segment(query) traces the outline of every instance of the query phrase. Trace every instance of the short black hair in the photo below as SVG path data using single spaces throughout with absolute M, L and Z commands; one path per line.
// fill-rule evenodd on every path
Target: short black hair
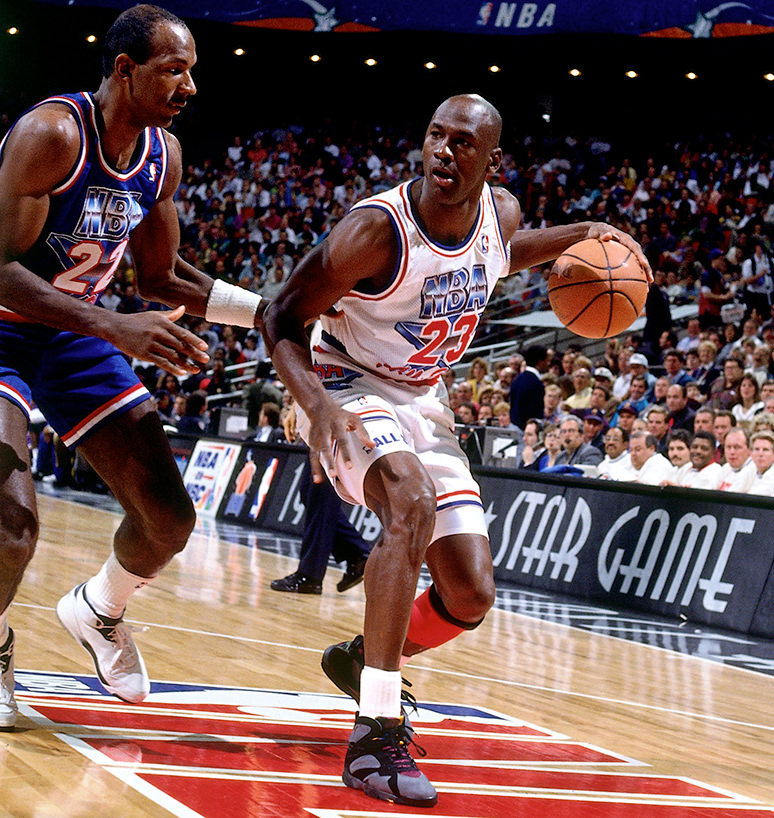
M 547 348 L 541 345 L 536 344 L 528 347 L 523 353 L 526 364 L 534 368 L 538 363 L 546 358 L 548 354 Z
M 116 58 L 119 54 L 126 53 L 138 64 L 145 64 L 152 54 L 152 44 L 155 27 L 162 22 L 170 22 L 188 29 L 186 24 L 177 16 L 163 8 L 149 4 L 138 4 L 121 13 L 107 31 L 102 48 L 102 67 L 103 77 L 108 78 L 112 75 Z

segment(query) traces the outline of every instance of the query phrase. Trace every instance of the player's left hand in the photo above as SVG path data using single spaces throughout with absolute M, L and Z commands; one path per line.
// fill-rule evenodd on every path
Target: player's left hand
M 596 238 L 602 241 L 616 241 L 622 244 L 633 252 L 646 276 L 647 281 L 649 285 L 653 283 L 653 273 L 650 265 L 642 250 L 641 245 L 637 242 L 628 234 L 623 231 L 608 224 L 602 223 L 594 223 L 589 227 L 587 238 Z

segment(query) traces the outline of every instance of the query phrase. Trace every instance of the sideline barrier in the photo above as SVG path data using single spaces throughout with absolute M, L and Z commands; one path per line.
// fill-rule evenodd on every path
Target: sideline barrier
M 774 502 L 767 498 L 675 488 L 663 488 L 473 466 L 486 510 L 496 579 L 649 612 L 774 638 Z M 185 484 L 198 513 L 300 536 L 304 511 L 298 488 L 306 457 L 304 448 L 204 438 L 196 440 L 173 434 L 169 439 L 183 471 Z M 381 527 L 373 512 L 361 507 L 351 507 L 350 519 L 368 542 L 376 541 Z

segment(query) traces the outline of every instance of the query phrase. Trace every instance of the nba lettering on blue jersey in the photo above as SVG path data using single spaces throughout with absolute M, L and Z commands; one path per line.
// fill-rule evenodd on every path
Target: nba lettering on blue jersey
M 26 267 L 61 291 L 93 303 L 111 280 L 127 246 L 130 234 L 155 204 L 161 191 L 168 167 L 168 156 L 165 138 L 161 128 L 147 128 L 140 134 L 136 150 L 128 169 L 119 170 L 111 166 L 104 154 L 99 133 L 96 102 L 88 92 L 50 97 L 37 105 L 57 104 L 69 107 L 78 126 L 81 140 L 78 160 L 68 176 L 52 190 L 49 200 L 49 213 L 41 234 L 21 260 Z M 3 309 L 0 317 L 13 319 L 14 315 Z M 5 139 L 0 146 L 0 163 L 5 143 Z

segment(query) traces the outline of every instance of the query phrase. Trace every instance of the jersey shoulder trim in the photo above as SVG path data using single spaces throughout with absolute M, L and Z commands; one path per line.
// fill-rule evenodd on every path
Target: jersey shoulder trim
M 380 291 L 368 291 L 364 289 L 354 289 L 349 292 L 348 296 L 370 301 L 381 300 L 389 296 L 402 283 L 408 268 L 408 253 L 409 241 L 405 223 L 401 218 L 398 209 L 395 204 L 387 199 L 378 197 L 372 197 L 357 205 L 357 209 L 373 208 L 381 210 L 388 216 L 396 236 L 398 247 L 398 261 L 389 282 Z
M 97 106 L 91 95 L 85 94 L 84 96 L 88 104 L 90 120 L 95 136 L 98 160 L 103 171 L 110 176 L 120 181 L 127 181 L 141 172 L 150 154 L 151 148 L 151 129 L 146 127 L 141 134 L 142 146 L 135 164 L 125 171 L 119 171 L 108 162 L 103 151 L 98 127 L 96 110 Z

